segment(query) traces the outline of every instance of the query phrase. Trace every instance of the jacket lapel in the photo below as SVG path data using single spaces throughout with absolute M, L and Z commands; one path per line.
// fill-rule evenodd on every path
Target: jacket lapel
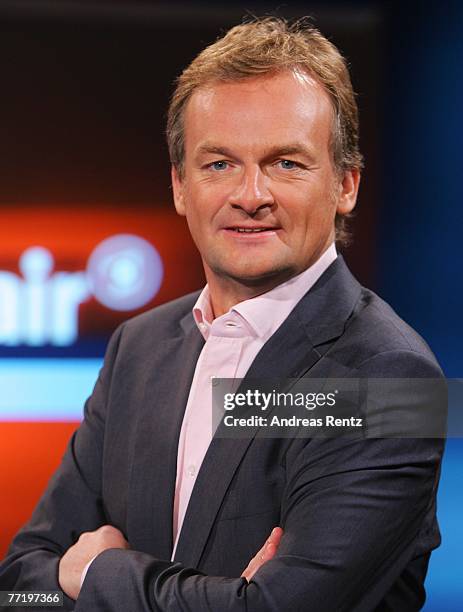
M 190 315 L 185 317 L 181 324 L 185 333 L 179 337 L 164 341 L 156 346 L 145 387 L 143 404 L 137 414 L 137 423 L 134 443 L 128 507 L 128 529 L 132 545 L 138 550 L 152 554 L 162 559 L 170 559 L 173 546 L 172 519 L 176 474 L 176 465 L 179 434 L 196 363 L 204 342 Z
M 262 348 L 249 369 L 245 379 L 272 379 L 299 378 L 307 373 L 318 361 L 332 342 L 343 333 L 347 320 L 360 296 L 361 288 L 348 269 L 340 255 L 298 304 L 290 315 Z M 231 439 L 214 437 L 204 459 L 188 505 L 176 552 L 175 559 L 186 565 L 198 567 L 203 551 L 226 492 L 237 469 L 258 430 L 257 426 L 247 439 Z

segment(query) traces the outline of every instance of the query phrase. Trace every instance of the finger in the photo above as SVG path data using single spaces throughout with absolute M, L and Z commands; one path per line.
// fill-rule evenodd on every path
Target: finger
M 112 536 L 116 537 L 123 536 L 122 532 L 117 528 L 109 524 L 106 524 L 101 526 L 96 530 L 92 533 L 97 533 L 102 534 L 106 536 Z
M 84 554 L 88 554 L 90 558 L 97 555 L 107 549 L 112 548 L 127 549 L 129 548 L 129 544 L 120 530 L 110 525 L 103 525 L 94 531 L 88 532 L 83 532 L 79 537 L 77 544 L 81 553 Z
M 253 558 L 250 562 L 247 567 L 244 571 L 241 576 L 245 578 L 249 582 L 262 565 L 272 558 L 276 551 L 276 549 L 273 544 L 266 544 Z
M 267 543 L 271 543 L 275 545 L 278 549 L 279 544 L 280 544 L 283 533 L 283 529 L 280 527 L 275 527 L 272 531 L 267 541 Z
M 263 553 L 261 556 L 261 560 L 263 563 L 268 561 L 274 557 L 277 551 L 277 546 L 271 542 L 267 544 Z
M 247 579 L 248 583 L 254 575 L 262 565 L 273 558 L 276 553 L 284 531 L 279 527 L 275 527 L 272 531 L 269 537 L 262 547 L 252 559 L 244 571 L 241 576 Z
M 97 529 L 94 533 L 98 535 L 98 538 L 102 545 L 106 547 L 123 548 L 129 548 L 129 545 L 123 533 L 117 528 L 111 525 L 107 524 Z
M 260 560 L 264 559 L 268 560 L 273 557 L 280 543 L 283 532 L 282 528 L 278 527 L 275 527 L 261 549 L 259 550 L 254 559 Z
M 241 576 L 246 578 L 249 581 L 260 566 L 261 559 L 264 554 L 264 547 L 262 547 L 254 557 L 250 561 L 246 568 L 243 572 Z

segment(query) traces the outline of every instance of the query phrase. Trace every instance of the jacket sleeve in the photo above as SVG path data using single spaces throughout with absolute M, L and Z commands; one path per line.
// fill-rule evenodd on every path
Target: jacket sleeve
M 104 441 L 104 418 L 106 399 L 111 382 L 111 374 L 121 334 L 121 327 L 114 334 L 108 346 L 103 367 L 91 396 L 85 405 L 83 422 L 71 438 L 60 466 L 50 481 L 29 522 L 22 528 L 13 541 L 6 557 L 0 566 L 0 590 L 14 589 L 19 590 L 60 590 L 58 579 L 58 565 L 61 557 L 69 547 L 75 543 L 82 532 L 95 530 L 105 523 L 101 494 L 101 470 Z M 64 595 L 64 610 L 73 610 L 75 602 Z
M 436 491 L 444 440 L 428 438 L 351 439 L 347 438 L 319 438 L 305 441 L 304 445 L 293 443 L 294 455 L 287 473 L 287 485 L 281 509 L 284 535 L 276 556 L 259 570 L 249 584 L 243 579 L 206 576 L 197 570 L 129 550 L 108 550 L 99 555 L 91 565 L 76 604 L 75 612 L 135 610 L 142 612 L 157 611 L 213 611 L 280 612 L 300 610 L 306 612 L 370 612 L 378 606 L 410 561 L 437 545 L 434 538 L 423 545 L 417 536 L 430 529 L 429 516 L 433 516 Z M 442 374 L 436 365 L 421 355 L 408 351 L 391 351 L 365 362 L 353 376 L 360 377 L 391 376 L 440 378 Z M 427 397 L 417 397 L 416 392 L 412 397 L 405 395 L 403 401 L 426 405 Z

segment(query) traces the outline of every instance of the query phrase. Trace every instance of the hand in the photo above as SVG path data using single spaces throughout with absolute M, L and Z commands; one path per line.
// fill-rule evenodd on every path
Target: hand
M 258 552 L 252 559 L 241 575 L 243 577 L 249 582 L 257 571 L 268 561 L 273 558 L 276 553 L 283 534 L 283 529 L 279 527 L 275 527 L 261 549 Z
M 116 528 L 110 525 L 104 525 L 95 531 L 82 533 L 76 543 L 68 549 L 61 559 L 59 565 L 59 583 L 63 591 L 71 598 L 76 600 L 80 592 L 82 572 L 89 561 L 105 550 L 112 548 L 117 548 L 128 549 L 129 545 L 120 531 Z

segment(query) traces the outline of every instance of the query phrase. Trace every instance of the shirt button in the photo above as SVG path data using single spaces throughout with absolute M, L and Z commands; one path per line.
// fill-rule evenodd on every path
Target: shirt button
M 193 465 L 189 465 L 187 469 L 187 474 L 192 477 L 195 476 L 196 471 L 196 467 Z
M 212 386 L 217 386 L 219 385 L 219 381 L 217 377 L 213 375 L 211 376 L 210 377 L 210 381 Z
M 225 322 L 225 324 L 227 327 L 239 327 L 238 324 L 232 321 L 229 321 Z

